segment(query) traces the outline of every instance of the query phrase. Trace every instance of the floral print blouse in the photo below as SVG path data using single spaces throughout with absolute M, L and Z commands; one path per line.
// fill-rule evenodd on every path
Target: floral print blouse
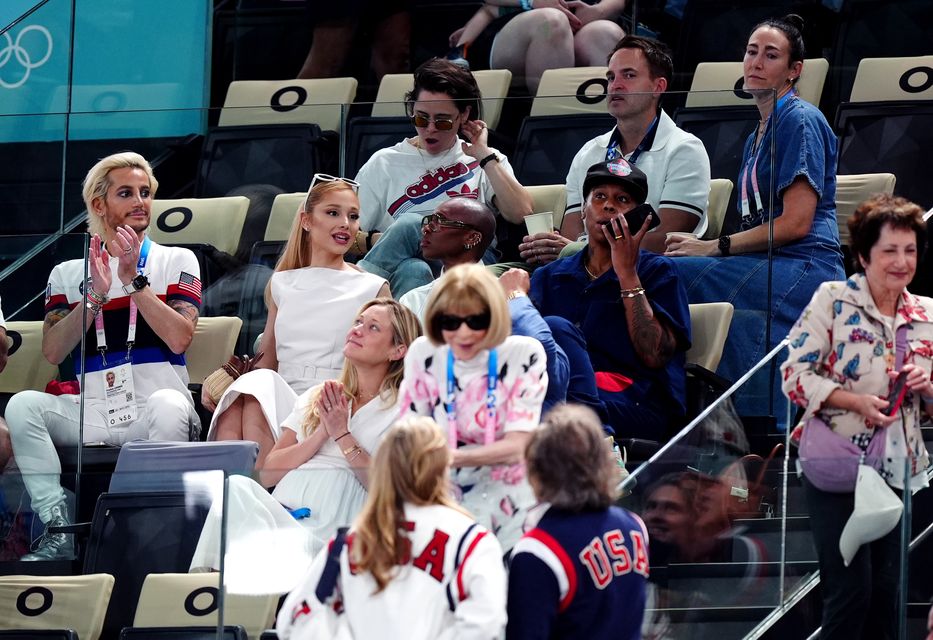
M 498 378 L 495 396 L 495 440 L 501 439 L 506 431 L 531 431 L 539 426 L 542 402 L 547 388 L 546 357 L 543 348 L 537 340 L 522 336 L 511 336 L 497 348 Z M 399 392 L 402 417 L 410 413 L 432 417 L 446 433 L 449 426 L 444 402 L 447 394 L 447 362 L 449 347 L 445 345 L 434 346 L 424 337 L 420 337 L 411 345 L 405 359 L 404 378 Z M 485 440 L 485 426 L 488 419 L 487 398 L 488 350 L 484 350 L 469 361 L 456 360 L 454 364 L 454 376 L 456 391 L 456 426 L 458 441 L 468 444 L 483 444 Z
M 874 431 L 874 426 L 857 413 L 824 405 L 825 400 L 836 389 L 886 397 L 894 385 L 887 373 L 895 369 L 895 335 L 898 328 L 906 325 L 906 351 L 903 364 L 915 364 L 930 373 L 933 366 L 933 300 L 903 291 L 893 320 L 882 315 L 875 305 L 864 274 L 856 274 L 847 280 L 822 283 L 789 334 L 790 350 L 782 369 L 784 392 L 791 401 L 805 409 L 803 421 L 816 415 L 839 434 L 849 437 L 859 446 L 866 447 Z M 921 406 L 920 394 L 908 393 L 899 412 L 900 419 L 891 424 L 886 431 L 886 456 L 880 473 L 892 486 L 903 487 L 903 459 L 909 456 L 914 477 L 928 467 L 929 459 L 919 427 Z

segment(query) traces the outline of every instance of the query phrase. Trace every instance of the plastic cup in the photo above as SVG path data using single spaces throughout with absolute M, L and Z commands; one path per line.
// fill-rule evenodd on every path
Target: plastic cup
M 529 235 L 534 235 L 540 233 L 549 233 L 554 231 L 553 212 L 549 211 L 525 216 L 524 221 L 526 225 Z

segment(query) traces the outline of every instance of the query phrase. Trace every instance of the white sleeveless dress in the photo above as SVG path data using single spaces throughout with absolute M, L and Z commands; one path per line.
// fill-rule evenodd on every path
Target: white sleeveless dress
M 213 439 L 217 418 L 243 393 L 257 398 L 276 441 L 280 433 L 281 426 L 294 407 L 299 394 L 324 381 L 339 378 L 344 359 L 342 351 L 347 333 L 360 307 L 366 302 L 375 298 L 386 280 L 362 271 L 337 270 L 317 266 L 274 273 L 271 280 L 271 294 L 278 311 L 274 325 L 278 370 L 258 369 L 248 373 L 235 380 L 222 396 L 212 417 L 208 439 Z

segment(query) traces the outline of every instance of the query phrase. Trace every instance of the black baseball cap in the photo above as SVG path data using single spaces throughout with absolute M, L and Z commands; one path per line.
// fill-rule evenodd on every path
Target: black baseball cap
M 588 169 L 583 184 L 583 198 L 587 198 L 590 192 L 595 186 L 603 184 L 615 184 L 625 187 L 629 194 L 640 204 L 644 203 L 647 198 L 648 190 L 648 180 L 644 172 L 623 158 L 618 158 L 613 160 L 601 162 L 593 165 Z

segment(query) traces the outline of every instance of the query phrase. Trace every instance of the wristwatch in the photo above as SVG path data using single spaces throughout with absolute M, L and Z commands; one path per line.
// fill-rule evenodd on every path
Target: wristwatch
M 124 284 L 122 287 L 123 293 L 127 295 L 131 295 L 142 290 L 144 288 L 150 284 L 148 279 L 144 274 L 139 274 L 128 284 Z
M 722 256 L 730 256 L 731 240 L 731 236 L 727 235 L 724 235 L 719 237 L 718 243 L 718 247 L 720 251 Z
M 498 162 L 499 164 L 500 160 L 497 154 L 494 152 L 488 155 L 479 161 L 479 165 L 480 169 L 484 169 L 487 164 L 492 161 Z

